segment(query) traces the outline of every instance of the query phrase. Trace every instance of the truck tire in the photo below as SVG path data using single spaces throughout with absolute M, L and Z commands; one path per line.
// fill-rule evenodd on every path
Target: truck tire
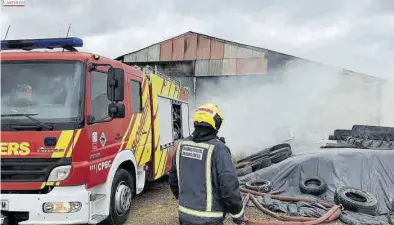
M 336 189 L 334 196 L 334 202 L 337 204 L 342 204 L 344 208 L 345 209 L 350 210 L 356 212 L 372 215 L 376 215 L 377 210 L 378 206 L 378 202 L 376 198 L 371 194 L 367 192 L 362 190 L 349 187 L 343 187 Z
M 114 225 L 121 225 L 125 224 L 128 218 L 131 208 L 131 202 L 133 197 L 135 193 L 134 186 L 134 177 L 129 172 L 124 169 L 118 169 L 115 175 L 113 180 L 111 193 L 110 204 L 110 213 L 107 219 L 105 224 Z
M 327 184 L 322 178 L 315 176 L 313 177 L 309 177 L 305 179 L 301 180 L 300 185 L 300 190 L 302 193 L 314 195 L 320 195 L 327 191 Z M 309 185 L 311 184 L 316 184 L 314 185 Z

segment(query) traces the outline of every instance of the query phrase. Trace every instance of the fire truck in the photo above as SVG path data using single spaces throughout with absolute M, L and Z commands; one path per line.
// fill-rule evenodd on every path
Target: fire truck
M 188 89 L 176 80 L 148 68 L 138 68 L 95 54 L 80 52 L 76 49 L 83 46 L 83 40 L 77 37 L 63 38 L 8 40 L 1 42 L 1 224 L 106 224 L 115 225 L 124 224 L 128 218 L 133 197 L 142 192 L 147 181 L 153 181 L 168 175 L 175 149 L 174 145 L 175 141 L 190 134 L 189 123 Z

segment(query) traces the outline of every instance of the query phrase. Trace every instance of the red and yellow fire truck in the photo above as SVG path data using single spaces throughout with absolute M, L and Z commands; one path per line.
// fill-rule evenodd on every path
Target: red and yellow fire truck
M 79 52 L 75 48 L 83 46 L 83 40 L 74 38 L 65 38 L 13 40 L 2 41 L 1 66 L 1 216 L 2 224 L 96 224 L 100 222 L 113 225 L 124 224 L 128 217 L 133 196 L 142 192 L 146 181 L 156 180 L 168 174 L 174 152 L 174 141 L 189 135 L 189 125 L 188 90 L 175 80 L 171 78 L 145 68 L 141 69 L 127 65 L 117 61 L 94 54 Z M 60 51 L 31 51 L 35 49 L 54 49 L 60 47 Z

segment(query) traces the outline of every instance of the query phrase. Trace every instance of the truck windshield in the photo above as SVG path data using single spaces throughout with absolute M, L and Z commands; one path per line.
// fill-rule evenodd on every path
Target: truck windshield
M 83 68 L 83 63 L 72 61 L 18 62 L 2 61 L 1 70 L 1 114 L 35 114 L 31 117 L 38 120 L 50 123 L 76 121 L 80 113 L 81 103 L 81 84 Z M 12 124 L 31 123 L 32 121 L 22 115 L 20 116 L 6 116 L 1 118 L 1 123 Z

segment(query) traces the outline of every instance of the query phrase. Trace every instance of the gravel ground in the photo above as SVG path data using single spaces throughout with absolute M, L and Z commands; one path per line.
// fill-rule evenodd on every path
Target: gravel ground
M 135 198 L 133 204 L 130 217 L 129 218 L 128 225 L 174 225 L 178 224 L 177 200 L 173 196 L 168 185 L 164 181 L 149 184 L 145 191 L 139 195 Z M 256 220 L 267 220 L 265 221 L 275 220 L 264 214 L 253 207 L 247 207 L 246 210 L 245 215 L 249 218 Z M 230 220 L 226 220 L 225 225 L 235 224 Z M 339 225 L 344 223 L 338 222 L 333 222 L 328 225 Z

